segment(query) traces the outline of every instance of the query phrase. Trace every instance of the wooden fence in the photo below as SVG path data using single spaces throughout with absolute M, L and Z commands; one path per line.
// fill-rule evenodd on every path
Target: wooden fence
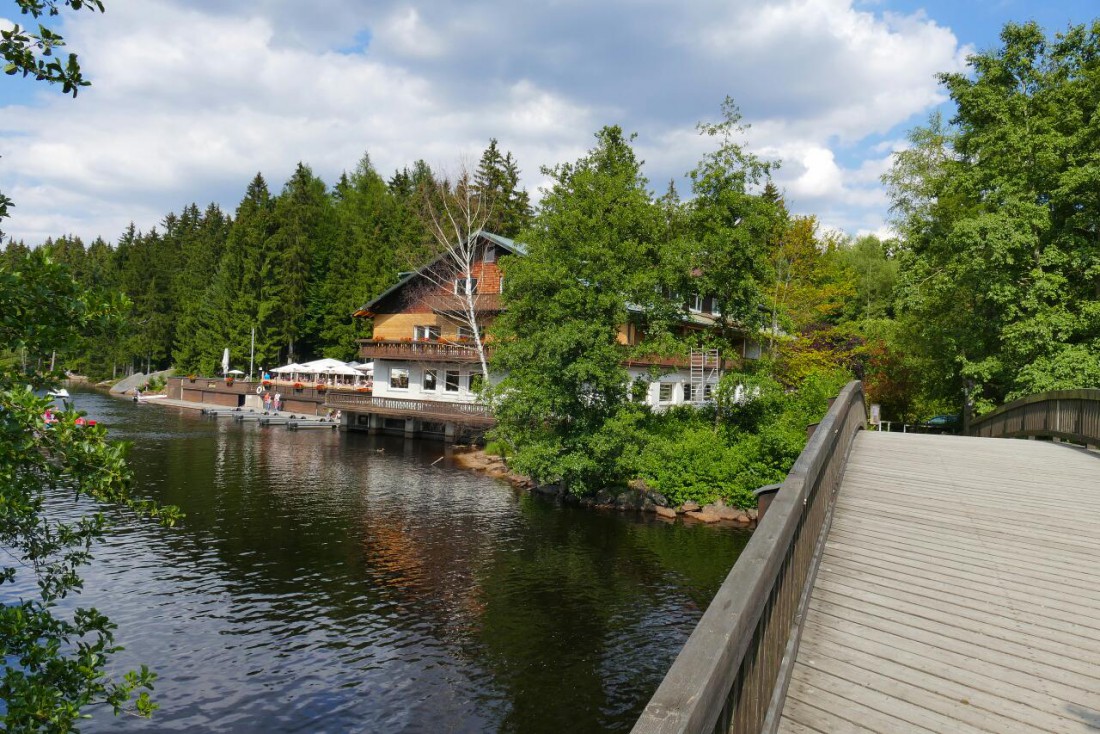
M 852 382 L 841 392 L 794 465 L 765 516 L 633 729 L 636 734 L 716 732 L 751 733 L 776 731 L 801 633 L 801 625 L 827 532 L 836 495 L 855 434 L 865 425 L 866 415 L 861 382 Z
M 987 414 L 971 421 L 969 433 L 975 436 L 1005 438 L 1037 436 L 1058 438 L 1093 446 L 1100 444 L 1100 389 L 1081 389 L 1077 390 L 1051 391 L 1028 396 L 1002 406 Z
M 425 418 L 435 420 L 447 420 L 480 424 L 493 423 L 493 418 L 489 406 L 480 403 L 421 400 L 383 397 L 342 393 L 330 393 L 324 402 L 325 407 L 355 410 L 382 415 Z

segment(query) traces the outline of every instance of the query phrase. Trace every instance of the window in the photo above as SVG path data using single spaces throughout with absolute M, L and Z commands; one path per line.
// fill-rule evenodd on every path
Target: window
M 409 370 L 406 368 L 390 368 L 390 389 L 408 389 L 409 385 Z
M 714 384 L 708 383 L 703 386 L 703 399 L 708 400 L 712 399 L 713 395 Z
M 462 326 L 458 326 L 456 330 L 456 335 L 459 340 L 473 340 L 474 336 L 474 333 L 472 329 Z
M 474 278 L 459 278 L 454 281 L 454 291 L 455 295 L 477 294 L 477 289 L 478 279 Z
M 438 377 L 437 370 L 433 369 L 426 369 L 424 372 L 422 390 L 434 392 L 438 387 Z
M 484 262 L 488 263 L 492 263 L 496 262 L 496 249 L 493 245 L 489 245 L 485 247 L 484 258 Z
M 699 293 L 694 293 L 692 299 L 689 309 L 695 312 L 703 312 L 703 298 Z
M 761 359 L 761 344 L 757 342 L 747 340 L 744 344 L 744 357 L 748 359 Z
M 414 341 L 437 341 L 440 337 L 440 327 L 436 325 L 420 325 L 414 327 Z
M 673 384 L 666 382 L 661 382 L 659 385 L 659 402 L 671 402 L 672 398 Z
M 484 382 L 484 376 L 479 372 L 470 372 L 468 379 L 468 391 L 476 394 L 482 389 Z
M 720 315 L 721 313 L 719 301 L 716 297 L 711 297 L 710 313 L 714 315 Z
M 683 389 L 685 402 L 692 402 L 692 397 L 693 391 L 692 386 L 690 382 L 684 384 Z
M 445 373 L 445 391 L 450 392 L 458 392 L 460 388 L 460 372 L 448 370 Z

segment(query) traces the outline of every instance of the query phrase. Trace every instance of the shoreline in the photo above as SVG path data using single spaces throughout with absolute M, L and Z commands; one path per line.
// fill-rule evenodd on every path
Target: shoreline
M 726 506 L 722 501 L 703 505 L 690 500 L 678 507 L 670 506 L 666 498 L 636 480 L 616 494 L 608 490 L 602 490 L 591 496 L 580 497 L 564 492 L 559 485 L 539 485 L 530 478 L 512 471 L 501 457 L 485 453 L 484 449 L 470 447 L 460 451 L 456 450 L 452 458 L 453 465 L 462 469 L 483 473 L 490 477 L 506 481 L 515 488 L 554 498 L 563 503 L 604 511 L 632 511 L 653 513 L 659 518 L 672 522 L 681 519 L 686 522 L 723 525 L 748 529 L 756 526 L 758 513 L 755 508 L 745 509 Z
M 539 485 L 530 478 L 512 471 L 501 457 L 487 453 L 481 448 L 469 447 L 460 450 L 457 446 L 450 460 L 459 469 L 482 473 L 492 478 L 508 482 L 514 488 L 556 499 L 560 502 L 597 510 L 626 512 L 631 511 L 651 513 L 662 520 L 673 522 L 680 520 L 691 523 L 714 524 L 749 529 L 756 528 L 758 514 L 755 508 L 745 509 L 727 506 L 720 501 L 704 505 L 691 501 L 676 507 L 670 506 L 666 498 L 638 481 L 616 493 L 604 489 L 592 496 L 580 497 L 564 492 L 559 485 Z M 164 397 L 138 404 L 160 405 L 198 411 L 217 406 Z M 108 388 L 84 381 L 83 386 L 90 386 L 115 398 L 133 401 L 133 396 L 112 392 Z M 290 417 L 287 411 L 267 413 L 274 417 Z M 304 420 L 321 420 L 316 417 L 300 416 Z

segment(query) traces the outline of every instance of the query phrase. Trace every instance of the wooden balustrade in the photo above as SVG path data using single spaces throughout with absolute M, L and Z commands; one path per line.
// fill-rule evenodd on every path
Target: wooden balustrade
M 844 388 L 792 468 L 762 521 L 633 729 L 636 734 L 716 732 L 753 733 L 776 730 L 801 633 L 802 622 L 827 532 L 837 491 L 856 432 L 865 426 L 866 414 L 861 383 L 855 381 Z
M 974 436 L 1003 438 L 1024 437 L 1047 437 L 1058 438 L 1093 446 L 1100 444 L 1100 389 L 1080 389 L 1075 390 L 1051 391 L 1028 396 L 1007 404 L 970 422 L 969 433 Z
M 326 407 L 355 410 L 383 415 L 415 417 L 430 419 L 482 424 L 494 422 L 489 406 L 478 403 L 440 401 L 379 397 L 339 392 L 329 394 L 324 403 Z
M 463 362 L 478 361 L 479 357 L 476 348 L 470 344 L 436 341 L 404 341 L 359 339 L 360 348 L 359 353 L 361 359 L 390 359 L 395 360 Z

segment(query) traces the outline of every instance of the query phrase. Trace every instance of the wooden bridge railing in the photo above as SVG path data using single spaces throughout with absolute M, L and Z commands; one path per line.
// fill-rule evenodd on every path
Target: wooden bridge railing
M 1077 390 L 1051 391 L 1028 396 L 1002 406 L 987 414 L 971 421 L 969 433 L 976 436 L 1006 438 L 1036 436 L 1059 438 L 1088 445 L 1100 445 L 1100 389 L 1081 389 Z
M 861 382 L 852 382 L 843 389 L 790 471 L 765 516 L 633 729 L 634 734 L 717 732 L 743 734 L 776 731 L 801 633 L 802 622 L 831 517 L 832 508 L 855 434 L 865 425 L 866 415 Z

